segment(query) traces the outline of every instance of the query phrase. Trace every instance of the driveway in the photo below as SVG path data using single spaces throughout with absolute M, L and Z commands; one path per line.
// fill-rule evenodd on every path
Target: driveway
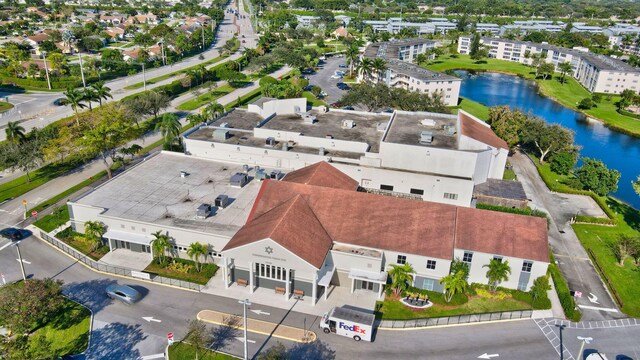
M 324 64 L 321 64 L 315 74 L 309 76 L 310 85 L 318 86 L 329 95 L 323 99 L 327 104 L 330 104 L 339 101 L 346 92 L 346 91 L 339 89 L 336 84 L 344 79 L 332 79 L 331 77 L 335 72 L 337 70 L 342 70 L 348 73 L 348 68 L 339 68 L 339 64 L 345 64 L 347 60 L 343 57 L 333 57 L 325 59 Z
M 584 320 L 608 320 L 626 317 L 623 313 L 619 312 L 616 305 L 603 282 L 593 266 L 586 252 L 569 223 L 570 218 L 577 214 L 602 215 L 602 211 L 596 210 L 593 200 L 588 197 L 555 193 L 551 193 L 540 177 L 534 165 L 528 157 L 517 151 L 511 158 L 510 162 L 531 201 L 532 207 L 542 210 L 550 215 L 549 238 L 550 245 L 556 261 L 567 280 L 570 289 L 582 292 L 583 297 L 575 299 L 582 310 Z M 597 298 L 596 302 L 589 300 L 589 296 Z

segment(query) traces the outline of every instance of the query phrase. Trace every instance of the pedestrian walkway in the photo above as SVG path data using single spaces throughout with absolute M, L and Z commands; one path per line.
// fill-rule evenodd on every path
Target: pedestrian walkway
M 313 331 L 298 328 L 265 321 L 247 318 L 247 331 L 250 332 L 293 341 L 298 342 L 312 342 L 316 340 L 317 336 Z M 240 330 L 244 330 L 243 320 L 241 315 L 224 313 L 211 310 L 202 310 L 197 315 L 197 319 L 201 320 L 208 323 L 224 326 L 230 326 Z

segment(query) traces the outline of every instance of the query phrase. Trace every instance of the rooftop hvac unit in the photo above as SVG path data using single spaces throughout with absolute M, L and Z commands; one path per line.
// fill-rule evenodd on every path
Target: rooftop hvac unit
M 355 121 L 351 120 L 343 120 L 342 123 L 342 127 L 346 129 L 350 129 L 356 126 Z
M 216 141 L 224 141 L 228 139 L 229 137 L 229 132 L 226 130 L 221 130 L 217 129 L 219 130 L 214 130 L 212 136 L 213 134 L 213 140 Z
M 283 151 L 287 151 L 289 150 L 289 146 L 288 142 L 284 142 L 282 148 Z
M 421 122 L 421 124 L 425 126 L 429 126 L 432 127 L 436 125 L 436 124 L 435 120 L 431 119 L 423 119 Z
M 211 214 L 211 205 L 209 204 L 201 204 L 197 209 L 196 217 L 198 218 L 205 219 Z
M 241 188 L 245 186 L 249 181 L 249 178 L 247 174 L 242 173 L 238 172 L 230 178 L 230 185 L 233 187 L 237 187 Z
M 180 171 L 180 177 L 182 178 L 184 178 L 189 174 L 185 171 Z
M 229 123 L 228 122 L 225 122 L 221 123 L 220 127 L 224 128 L 228 128 L 229 127 Z
M 306 114 L 304 115 L 303 116 L 303 120 L 304 124 L 309 124 L 311 125 L 315 123 L 316 121 L 316 117 L 312 115 Z
M 223 209 L 227 207 L 229 203 L 229 197 L 226 195 L 218 195 L 215 199 L 214 203 L 216 207 L 223 208 Z
M 452 125 L 446 125 L 444 128 L 446 135 L 451 136 L 456 134 L 456 127 Z
M 261 181 L 267 178 L 267 175 L 265 170 L 264 169 L 260 169 L 256 171 L 255 178 L 259 181 Z
M 272 179 L 279 180 L 285 175 L 279 170 L 273 170 L 270 174 L 270 178 Z
M 324 147 L 320 147 L 319 150 L 319 155 L 324 156 L 325 154 L 325 149 Z
M 268 137 L 266 140 L 266 145 L 272 147 L 274 147 L 276 144 L 275 138 L 273 137 Z
M 249 169 L 249 165 L 248 164 L 244 164 L 243 167 L 243 171 L 245 174 L 248 173 Z
M 379 122 L 376 127 L 378 132 L 384 132 L 386 130 L 388 122 Z
M 422 131 L 420 135 L 420 143 L 423 144 L 431 144 L 433 140 L 433 133 L 430 131 Z

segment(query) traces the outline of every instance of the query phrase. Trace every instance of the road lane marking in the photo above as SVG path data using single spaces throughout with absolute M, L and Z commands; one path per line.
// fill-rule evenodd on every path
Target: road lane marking
M 148 322 L 161 322 L 161 320 L 153 318 L 154 317 L 142 317 L 142 319 Z
M 163 359 L 165 358 L 165 354 L 163 353 L 159 353 L 161 354 L 156 354 L 144 356 L 139 357 L 138 360 L 148 360 L 159 359 Z
M 596 310 L 608 312 L 613 312 L 617 313 L 618 311 L 617 309 L 613 308 L 607 308 L 599 307 L 584 305 L 578 305 L 578 307 L 585 309 Z
M 22 259 L 22 262 L 26 264 L 30 264 L 32 263 L 26 260 Z M 20 262 L 21 261 L 20 259 L 16 259 L 16 261 Z

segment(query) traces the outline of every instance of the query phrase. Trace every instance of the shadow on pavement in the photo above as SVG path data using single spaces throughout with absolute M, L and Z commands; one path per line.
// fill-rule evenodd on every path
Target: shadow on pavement
M 67 284 L 63 286 L 63 293 L 72 299 L 88 307 L 96 314 L 99 312 L 111 303 L 111 299 L 106 295 L 106 287 L 116 283 L 116 281 L 111 279 L 98 279 L 84 282 L 75 282 Z
M 140 352 L 134 348 L 147 337 L 143 332 L 140 325 L 133 325 L 118 323 L 111 323 L 100 329 L 93 329 L 90 347 L 86 355 L 86 359 L 112 359 L 116 360 L 127 359 L 136 359 L 140 357 Z
M 216 352 L 226 347 L 237 336 L 239 336 L 240 332 L 237 328 L 237 326 L 240 326 L 241 320 L 236 316 L 231 316 L 224 319 L 225 326 L 217 326 L 212 330 L 211 335 L 212 341 L 208 348 Z
M 319 340 L 309 343 L 297 343 L 287 351 L 286 359 L 295 359 L 318 360 L 332 360 L 336 358 L 335 350 L 331 349 L 327 344 Z

